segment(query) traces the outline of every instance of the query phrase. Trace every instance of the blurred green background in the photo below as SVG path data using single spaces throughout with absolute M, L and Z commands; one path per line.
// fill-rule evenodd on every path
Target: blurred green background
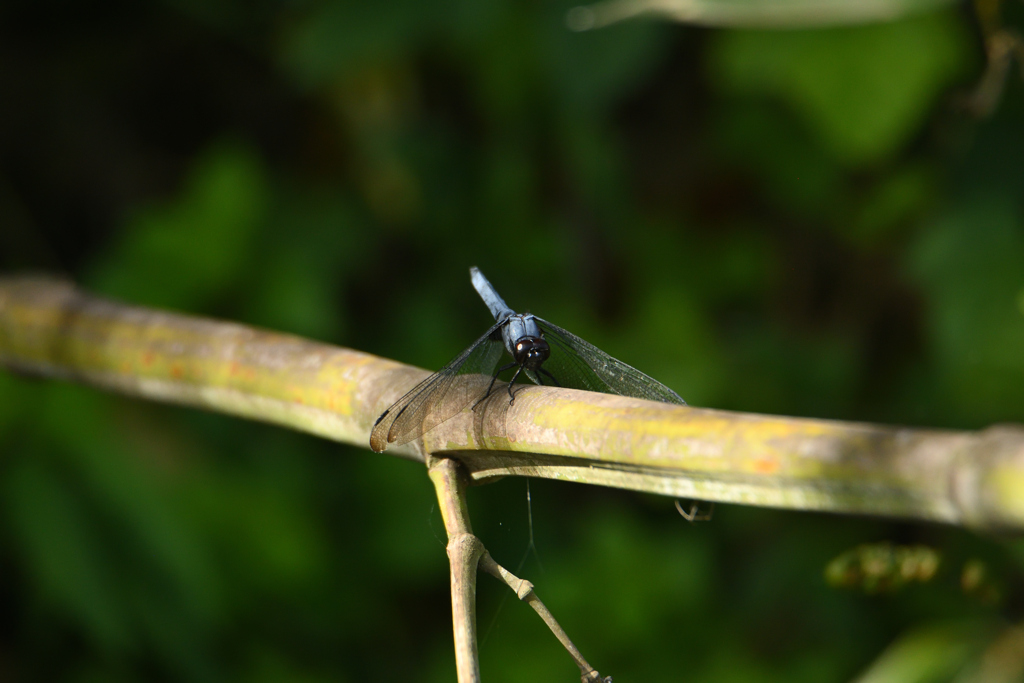
M 468 281 L 467 267 L 478 264 L 512 306 L 545 316 L 668 384 L 695 406 L 966 429 L 1024 419 L 1024 92 L 1015 69 L 988 117 L 966 105 L 985 68 L 984 32 L 969 5 L 883 24 L 812 31 L 709 30 L 644 19 L 582 34 L 565 29 L 566 1 L 243 2 L 183 0 L 81 3 L 10 0 L 0 5 L 0 268 L 6 273 L 37 269 L 68 274 L 90 290 L 129 302 L 252 323 L 436 369 L 473 340 L 491 321 Z M 2 373 L 0 385 L 0 681 L 453 681 L 454 673 L 443 529 L 424 470 L 416 464 L 258 424 Z M 889 681 L 950 681 L 1022 616 L 1022 542 L 937 526 L 719 506 L 711 523 L 687 524 L 667 498 L 541 481 L 508 480 L 470 491 L 475 528 L 497 560 L 529 578 L 593 665 L 618 681 L 850 682 L 874 664 L 904 672 Z M 480 601 L 482 675 L 488 681 L 578 681 L 575 667 L 533 613 L 483 576 Z M 883 541 L 931 546 L 942 558 L 935 579 L 888 592 L 829 587 L 823 577 L 829 560 L 860 543 Z M 1007 24 L 1021 26 L 1024 4 L 1004 6 Z

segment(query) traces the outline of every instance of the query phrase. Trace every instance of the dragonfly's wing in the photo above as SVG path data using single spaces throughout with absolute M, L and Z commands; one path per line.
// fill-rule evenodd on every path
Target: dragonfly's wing
M 540 378 L 545 384 L 550 384 L 543 371 L 547 371 L 562 386 L 685 405 L 685 401 L 671 389 L 636 369 L 612 357 L 581 338 L 543 319 L 535 318 L 551 348 L 551 354 L 541 367 Z
M 379 417 L 371 433 L 370 444 L 374 451 L 382 453 L 389 444 L 402 444 L 422 435 L 460 412 L 471 403 L 484 395 L 504 347 L 501 338 L 500 328 L 506 323 L 502 321 L 493 326 L 475 342 L 440 370 L 427 378 L 402 397 Z

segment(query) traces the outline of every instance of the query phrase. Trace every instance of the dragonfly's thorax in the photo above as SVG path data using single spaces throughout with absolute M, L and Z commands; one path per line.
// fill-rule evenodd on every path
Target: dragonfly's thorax
M 536 369 L 550 356 L 550 348 L 532 314 L 515 314 L 507 317 L 507 322 L 502 330 L 503 340 L 508 351 L 519 365 L 527 369 Z

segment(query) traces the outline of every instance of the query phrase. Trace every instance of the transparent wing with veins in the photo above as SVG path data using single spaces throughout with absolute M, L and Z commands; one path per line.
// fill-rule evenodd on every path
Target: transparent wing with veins
M 501 337 L 501 327 L 505 324 L 504 320 L 495 324 L 475 342 L 440 370 L 422 381 L 401 398 L 379 417 L 371 433 L 370 444 L 373 451 L 382 452 L 390 444 L 400 445 L 419 437 L 457 414 L 485 395 L 499 360 L 505 349 Z
M 537 383 L 550 385 L 553 377 L 559 386 L 685 405 L 685 401 L 671 389 L 638 370 L 612 357 L 588 342 L 560 327 L 540 318 L 535 318 L 551 348 L 551 355 L 544 363 L 538 378 L 535 373 L 529 373 L 530 379 Z M 545 370 L 551 377 L 545 377 Z

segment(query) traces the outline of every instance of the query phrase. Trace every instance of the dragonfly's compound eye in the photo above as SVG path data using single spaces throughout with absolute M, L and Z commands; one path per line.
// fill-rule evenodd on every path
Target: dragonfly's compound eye
M 515 358 L 518 364 L 531 369 L 539 367 L 550 356 L 550 348 L 548 344 L 544 339 L 536 337 L 525 337 L 516 342 L 515 349 Z

